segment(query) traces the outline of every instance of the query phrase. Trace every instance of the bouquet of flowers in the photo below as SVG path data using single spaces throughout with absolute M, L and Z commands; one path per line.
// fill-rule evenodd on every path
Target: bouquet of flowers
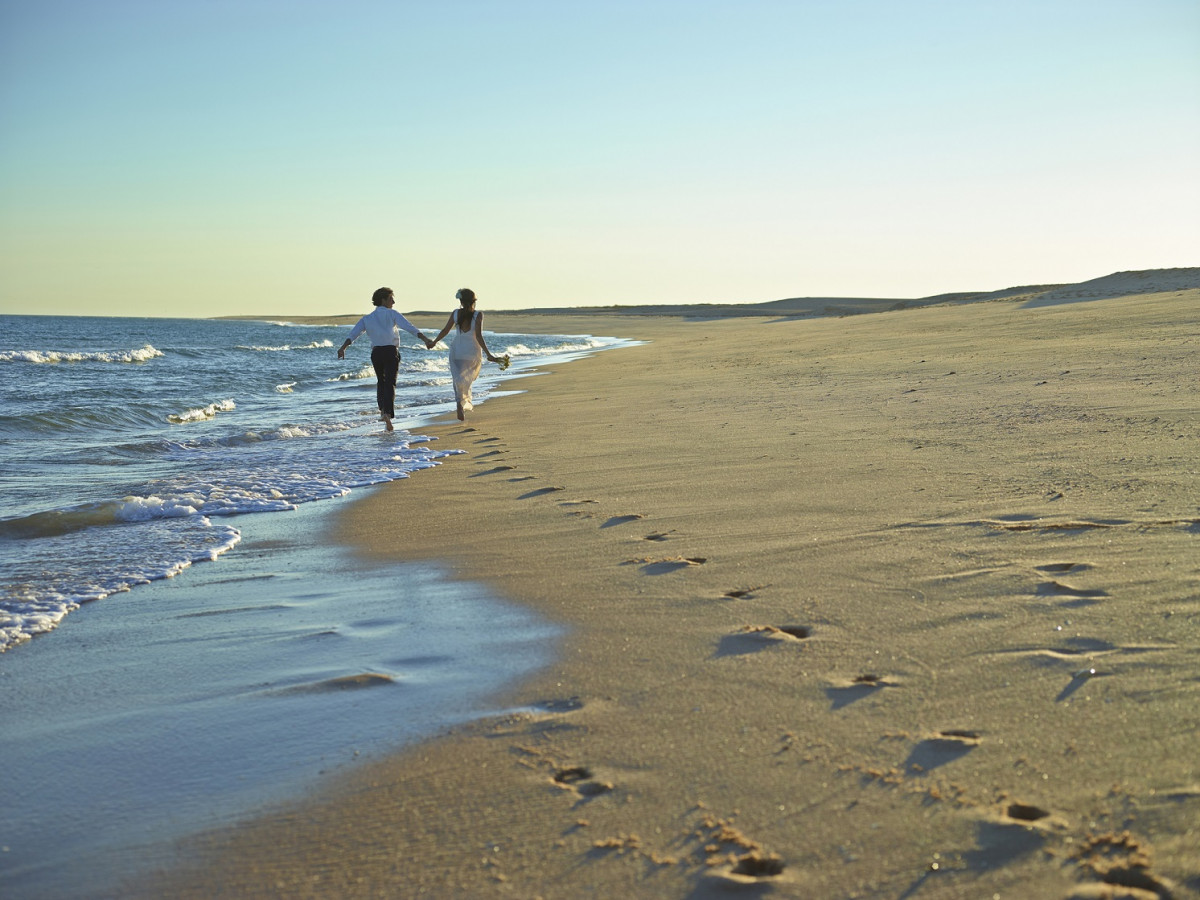
M 511 364 L 510 356 L 506 354 L 496 359 L 499 368 L 502 372 L 508 369 Z

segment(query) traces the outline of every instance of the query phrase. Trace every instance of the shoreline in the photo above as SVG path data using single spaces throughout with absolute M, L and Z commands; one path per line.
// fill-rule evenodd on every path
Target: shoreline
M 558 659 L 504 696 L 502 706 L 530 710 L 464 727 L 357 771 L 311 800 L 190 843 L 196 860 L 146 885 L 144 894 L 271 896 L 709 896 L 740 885 L 782 896 L 1017 896 L 1101 896 L 1105 884 L 1190 898 L 1200 889 L 1193 825 L 1200 810 L 1200 777 L 1191 748 L 1200 679 L 1194 565 L 1198 523 L 1194 485 L 1198 424 L 1189 392 L 1197 289 L 1029 308 L 1016 301 L 930 307 L 842 319 L 680 321 L 599 316 L 568 320 L 590 332 L 651 342 L 574 361 L 482 405 L 470 419 L 425 430 L 461 440 L 468 453 L 354 503 L 339 518 L 337 538 L 373 557 L 446 561 L 452 576 L 472 579 L 568 628 Z M 445 511 L 396 547 L 383 525 L 434 505 Z M 489 331 L 518 318 L 494 312 Z

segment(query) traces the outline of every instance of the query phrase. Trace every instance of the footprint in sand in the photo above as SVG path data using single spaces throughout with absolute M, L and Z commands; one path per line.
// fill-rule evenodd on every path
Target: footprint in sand
M 745 655 L 761 651 L 774 645 L 798 643 L 808 639 L 812 633 L 811 627 L 804 625 L 745 625 L 737 632 L 722 637 L 714 654 L 716 658 Z
M 1049 811 L 1037 806 L 1018 802 L 1007 804 L 1003 811 L 1003 817 L 1008 820 L 1024 823 L 1031 823 L 1040 821 L 1050 816 Z
M 548 699 L 535 702 L 532 708 L 547 713 L 564 713 L 578 711 L 584 707 L 584 701 L 578 695 L 564 698 Z
M 997 869 L 1043 849 L 1049 833 L 1066 829 L 1067 823 L 1047 810 L 1033 804 L 1005 801 L 990 814 L 977 823 L 977 847 L 963 854 L 961 858 L 969 870 Z
M 588 499 L 562 501 L 557 504 L 564 509 L 567 515 L 579 518 L 595 518 L 595 513 L 588 510 L 587 507 L 593 505 L 597 505 L 599 501 Z
M 742 832 L 731 819 L 716 819 L 708 815 L 695 833 L 706 869 L 704 878 L 721 884 L 722 891 L 743 888 L 757 891 L 765 882 L 778 880 L 785 876 L 786 864 L 778 854 L 767 851 L 763 846 Z
M 662 575 L 696 566 L 703 565 L 707 562 L 707 558 L 701 557 L 671 557 L 661 559 L 639 558 L 627 560 L 621 565 L 639 565 L 643 574 L 652 575 Z
M 477 441 L 474 443 L 481 444 L 499 442 L 501 439 L 497 437 L 491 437 L 487 438 L 484 438 Z
M 518 496 L 518 499 L 522 500 L 560 491 L 565 490 L 565 488 L 560 486 L 548 486 L 546 487 L 537 489 Z
M 730 855 L 731 859 L 723 865 L 714 860 L 703 876 L 704 880 L 715 883 L 722 895 L 728 893 L 735 895 L 743 890 L 754 892 L 752 896 L 758 896 L 759 890 L 782 878 L 786 865 L 779 855 L 752 851 L 738 856 Z
M 1088 563 L 1075 563 L 1066 562 L 1062 563 L 1051 563 L 1033 567 L 1038 571 L 1044 572 L 1048 574 L 1061 574 L 1073 572 L 1080 572 L 1092 569 L 1094 566 Z
M 1103 640 L 1077 637 L 1069 639 L 1062 645 L 1054 647 L 1024 647 L 994 652 L 991 656 L 1023 659 L 1034 665 L 1068 670 L 1069 679 L 1056 698 L 1056 702 L 1065 701 L 1092 680 L 1118 674 L 1113 670 L 1104 671 L 1093 663 L 1098 658 L 1116 655 L 1145 654 L 1174 649 L 1173 644 L 1117 645 Z
M 753 587 L 741 589 L 734 589 L 726 592 L 722 597 L 724 599 L 754 599 L 756 591 L 760 590 L 768 586 L 766 585 L 759 585 Z
M 484 471 L 478 472 L 468 477 L 479 477 L 496 474 L 513 470 L 515 467 L 511 465 L 499 465 Z
M 582 802 L 612 791 L 615 786 L 610 782 L 598 780 L 590 769 L 584 766 L 572 766 L 556 770 L 552 778 L 553 782 L 562 788 L 570 790 L 577 794 Z
M 883 689 L 900 687 L 902 683 L 891 677 L 881 676 L 874 673 L 864 673 L 842 682 L 832 684 L 826 687 L 825 691 L 832 703 L 832 710 L 838 710 Z
M 946 764 L 966 755 L 979 746 L 982 739 L 978 732 L 970 730 L 949 729 L 934 734 L 921 741 L 913 748 L 904 764 L 906 770 L 913 773 L 925 772 Z
M 779 855 L 753 852 L 739 856 L 731 871 L 732 875 L 746 877 L 752 879 L 772 878 L 781 875 L 786 867 Z
M 744 633 L 756 634 L 766 638 L 779 638 L 787 640 L 801 640 L 809 638 L 813 632 L 809 626 L 801 625 L 785 625 L 781 626 L 767 625 L 748 625 L 741 628 Z
M 1095 678 L 1104 677 L 1112 673 L 1103 672 L 1089 665 L 1072 673 L 1071 679 L 1055 698 L 1056 702 L 1062 702 L 1066 700 L 1083 687 L 1086 683 Z
M 1126 900 L 1168 900 L 1176 895 L 1178 888 L 1171 881 L 1151 873 L 1151 848 L 1142 845 L 1128 832 L 1089 836 L 1075 855 L 1081 870 L 1089 876 L 1099 879 L 1099 883 L 1080 885 L 1065 900 L 1106 900 L 1111 897 Z M 1114 886 L 1125 890 L 1114 891 Z
M 626 514 L 612 517 L 599 527 L 606 528 L 639 520 L 646 517 L 641 514 Z
M 1052 580 L 1038 585 L 1036 591 L 1038 596 L 1081 598 L 1091 599 L 1110 596 L 1107 592 L 1097 589 L 1084 589 L 1075 587 L 1060 581 Z
M 663 542 L 669 540 L 669 535 L 675 532 L 674 530 L 667 532 L 654 532 L 643 536 L 641 540 L 656 542 Z
M 480 459 L 504 454 L 508 452 L 507 450 L 493 449 L 477 455 Z

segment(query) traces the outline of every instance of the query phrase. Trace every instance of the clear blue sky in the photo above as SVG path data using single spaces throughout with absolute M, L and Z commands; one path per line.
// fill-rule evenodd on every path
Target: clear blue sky
M 474 287 L 484 309 L 564 305 L 760 301 L 799 296 L 919 297 L 941 292 L 1084 280 L 1120 270 L 1200 265 L 1200 2 L 1188 0 L 595 0 L 0 0 L 0 312 L 133 315 L 322 314 L 366 309 L 375 286 L 392 286 L 401 310 L 449 308 L 456 287 Z

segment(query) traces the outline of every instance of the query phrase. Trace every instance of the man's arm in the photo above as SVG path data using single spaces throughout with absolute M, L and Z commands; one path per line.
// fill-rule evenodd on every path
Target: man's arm
M 396 325 L 403 330 L 419 338 L 422 342 L 426 344 L 427 348 L 433 345 L 421 332 L 418 328 L 414 325 L 404 316 L 393 309 L 391 311 L 394 317 Z
M 353 341 L 365 331 L 365 318 L 359 320 L 355 325 L 341 347 L 337 350 L 337 356 L 340 360 L 344 358 L 345 351 L 353 342 Z

